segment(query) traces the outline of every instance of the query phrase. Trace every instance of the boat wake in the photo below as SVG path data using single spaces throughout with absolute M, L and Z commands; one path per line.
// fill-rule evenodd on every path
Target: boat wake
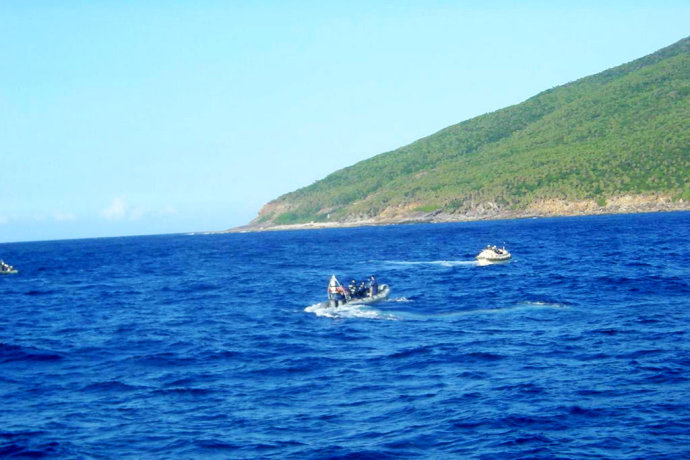
M 387 300 L 390 302 L 405 303 L 409 303 L 414 301 L 405 297 L 400 297 L 398 298 L 391 298 Z
M 305 312 L 312 313 L 317 316 L 337 319 L 344 318 L 356 318 L 392 320 L 422 320 L 459 317 L 464 316 L 520 313 L 537 310 L 561 310 L 569 307 L 564 304 L 551 302 L 533 301 L 524 301 L 511 305 L 486 308 L 479 308 L 442 313 L 428 314 L 410 311 L 397 311 L 393 313 L 386 313 L 373 309 L 370 305 L 354 304 L 348 304 L 338 307 L 331 307 L 328 302 L 317 303 L 304 308 Z M 410 303 L 414 301 L 404 297 L 387 299 L 387 303 Z
M 450 267 L 461 266 L 477 266 L 478 264 L 476 260 L 440 260 L 436 261 L 384 261 L 384 263 L 394 266 L 399 266 L 402 268 L 413 266 L 425 265 L 430 266 Z
M 539 308 L 550 309 L 562 309 L 569 307 L 565 304 L 553 302 L 537 301 L 525 301 L 520 305 L 527 307 Z
M 366 305 L 358 305 L 346 304 L 339 307 L 333 307 L 329 306 L 328 302 L 322 302 L 306 307 L 304 311 L 317 315 L 315 316 L 333 318 L 358 318 L 373 319 L 398 320 L 401 318 L 391 314 L 381 312 Z
M 537 310 L 558 310 L 567 308 L 567 306 L 563 304 L 558 303 L 535 301 L 525 301 L 512 305 L 493 308 L 483 308 L 456 312 L 455 315 L 495 314 L 516 313 Z

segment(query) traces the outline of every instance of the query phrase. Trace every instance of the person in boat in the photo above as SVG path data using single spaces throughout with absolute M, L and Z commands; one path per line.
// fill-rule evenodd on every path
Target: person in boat
M 369 296 L 375 296 L 378 292 L 378 284 L 374 275 L 371 275 L 369 283 Z
M 332 275 L 327 290 L 329 300 L 333 301 L 337 304 L 345 301 L 347 297 L 346 290 L 337 279 L 335 275 Z
M 349 292 L 351 297 L 357 297 L 358 291 L 357 284 L 355 279 L 351 279 L 349 284 L 348 285 L 348 290 Z
M 359 285 L 357 289 L 357 296 L 360 297 L 365 297 L 367 293 L 366 281 L 364 280 L 362 280 Z

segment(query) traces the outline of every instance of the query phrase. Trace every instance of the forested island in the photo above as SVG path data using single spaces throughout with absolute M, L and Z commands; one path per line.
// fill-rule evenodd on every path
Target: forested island
M 336 172 L 313 184 L 284 195 L 268 203 L 248 226 L 236 230 L 260 230 L 301 227 L 345 226 L 424 221 L 454 221 L 503 218 L 690 209 L 690 41 L 689 37 L 650 55 L 594 75 L 543 92 L 521 103 L 456 124 L 399 149 L 378 155 Z

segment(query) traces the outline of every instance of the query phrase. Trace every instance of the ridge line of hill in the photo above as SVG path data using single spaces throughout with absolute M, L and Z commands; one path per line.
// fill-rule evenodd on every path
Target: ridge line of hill
M 400 148 L 380 154 L 335 172 L 312 184 L 281 196 L 265 205 L 255 220 L 237 230 L 250 230 L 367 225 L 416 221 L 451 221 L 521 217 L 682 210 L 690 209 L 690 129 L 690 41 L 689 37 L 647 56 L 542 92 L 520 103 L 452 125 Z

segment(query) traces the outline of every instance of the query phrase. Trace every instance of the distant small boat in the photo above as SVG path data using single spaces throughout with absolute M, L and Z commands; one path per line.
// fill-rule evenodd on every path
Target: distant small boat
M 477 260 L 481 262 L 491 262 L 489 263 L 504 262 L 510 260 L 511 256 L 510 252 L 504 247 L 503 248 L 499 248 L 495 246 L 487 245 L 487 247 L 480 252 L 475 258 Z
M 0 275 L 7 275 L 14 274 L 18 273 L 18 270 L 17 270 L 12 266 L 8 264 L 1 260 L 0 261 Z

